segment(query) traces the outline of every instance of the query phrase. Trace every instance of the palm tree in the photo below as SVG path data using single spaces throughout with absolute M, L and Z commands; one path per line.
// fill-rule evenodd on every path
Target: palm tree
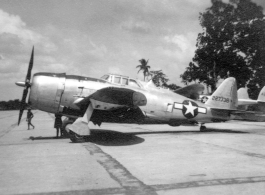
M 147 75 L 148 75 L 150 66 L 148 65 L 146 64 L 148 64 L 148 60 L 146 61 L 145 59 L 142 59 L 138 61 L 142 64 L 135 67 L 138 68 L 140 68 L 137 74 L 142 70 L 144 75 L 144 82 Z

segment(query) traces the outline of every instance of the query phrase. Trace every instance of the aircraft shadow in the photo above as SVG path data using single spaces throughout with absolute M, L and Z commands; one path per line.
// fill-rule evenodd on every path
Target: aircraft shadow
M 58 138 L 54 136 L 42 137 L 44 136 L 33 137 L 35 136 L 31 136 L 27 139 L 30 140 L 34 140 L 32 141 L 37 140 L 43 140 L 58 139 L 70 139 L 66 137 L 60 137 Z
M 202 132 L 200 131 L 189 130 L 191 131 L 166 131 L 168 130 L 162 131 L 145 131 L 131 132 L 125 133 L 127 132 L 121 132 L 105 129 L 91 129 L 91 134 L 88 139 L 87 142 L 89 142 L 104 146 L 122 146 L 139 144 L 145 141 L 145 139 L 137 136 L 138 135 L 159 134 L 197 134 L 218 133 L 227 133 L 244 134 L 249 133 L 249 132 L 227 129 L 210 129 L 206 128 L 208 129 Z M 53 140 L 60 139 L 70 139 L 67 137 L 61 137 L 57 138 L 53 136 L 41 137 L 43 136 L 34 137 L 32 136 L 27 139 L 30 140 L 48 140 L 55 139 Z
M 88 139 L 87 141 L 93 143 L 100 145 L 107 146 L 122 146 L 139 144 L 145 141 L 144 139 L 132 134 L 119 132 L 110 130 L 100 129 L 91 129 L 91 134 Z
M 214 133 L 239 133 L 243 134 L 248 133 L 250 132 L 238 131 L 239 130 L 224 129 L 208 129 L 207 127 L 207 130 L 201 131 L 197 130 L 199 131 L 190 130 L 189 132 L 189 130 L 185 131 L 154 131 L 142 132 L 144 131 L 137 132 L 125 133 L 128 134 L 134 135 L 149 134 L 197 134 Z
M 215 129 L 207 128 L 205 131 L 201 132 L 198 133 L 202 133 L 206 132 L 207 134 L 207 132 L 218 133 L 236 133 L 243 134 L 247 134 L 250 132 L 241 131 L 237 130 L 225 129 Z
M 127 132 L 119 132 L 111 130 L 103 129 L 91 129 L 91 134 L 87 142 L 95 143 L 96 144 L 106 146 L 121 146 L 139 144 L 145 141 L 144 139 L 137 136 L 138 135 L 159 134 L 195 134 L 216 133 L 240 133 L 244 134 L 249 132 L 238 131 L 236 130 L 226 129 L 208 129 L 202 132 L 198 131 L 192 131 L 194 130 L 188 131 L 147 131 L 131 132 L 125 133 Z

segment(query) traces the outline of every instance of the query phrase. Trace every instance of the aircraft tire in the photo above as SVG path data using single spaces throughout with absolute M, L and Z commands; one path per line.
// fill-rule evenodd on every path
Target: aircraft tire
M 75 133 L 71 131 L 69 133 L 69 137 L 72 142 L 75 143 L 82 143 L 86 141 L 86 136 L 80 136 Z
M 204 132 L 208 130 L 207 129 L 206 126 L 201 126 L 200 128 L 200 132 Z

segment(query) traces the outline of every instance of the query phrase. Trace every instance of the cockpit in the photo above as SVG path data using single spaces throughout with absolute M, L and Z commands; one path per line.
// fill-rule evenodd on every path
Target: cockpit
M 101 79 L 105 80 L 111 83 L 119 85 L 125 85 L 138 88 L 142 88 L 142 85 L 138 82 L 136 80 L 132 79 L 127 76 L 112 74 L 108 74 L 103 76 L 102 75 Z

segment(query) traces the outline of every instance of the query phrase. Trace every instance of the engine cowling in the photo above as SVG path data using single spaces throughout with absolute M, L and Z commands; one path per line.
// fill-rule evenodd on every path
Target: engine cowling
M 31 106 L 40 110 L 52 113 L 54 113 L 58 112 L 62 95 L 64 90 L 65 84 L 65 74 L 45 73 L 35 73 L 33 77 L 31 85 L 31 89 L 29 98 L 29 102 Z

